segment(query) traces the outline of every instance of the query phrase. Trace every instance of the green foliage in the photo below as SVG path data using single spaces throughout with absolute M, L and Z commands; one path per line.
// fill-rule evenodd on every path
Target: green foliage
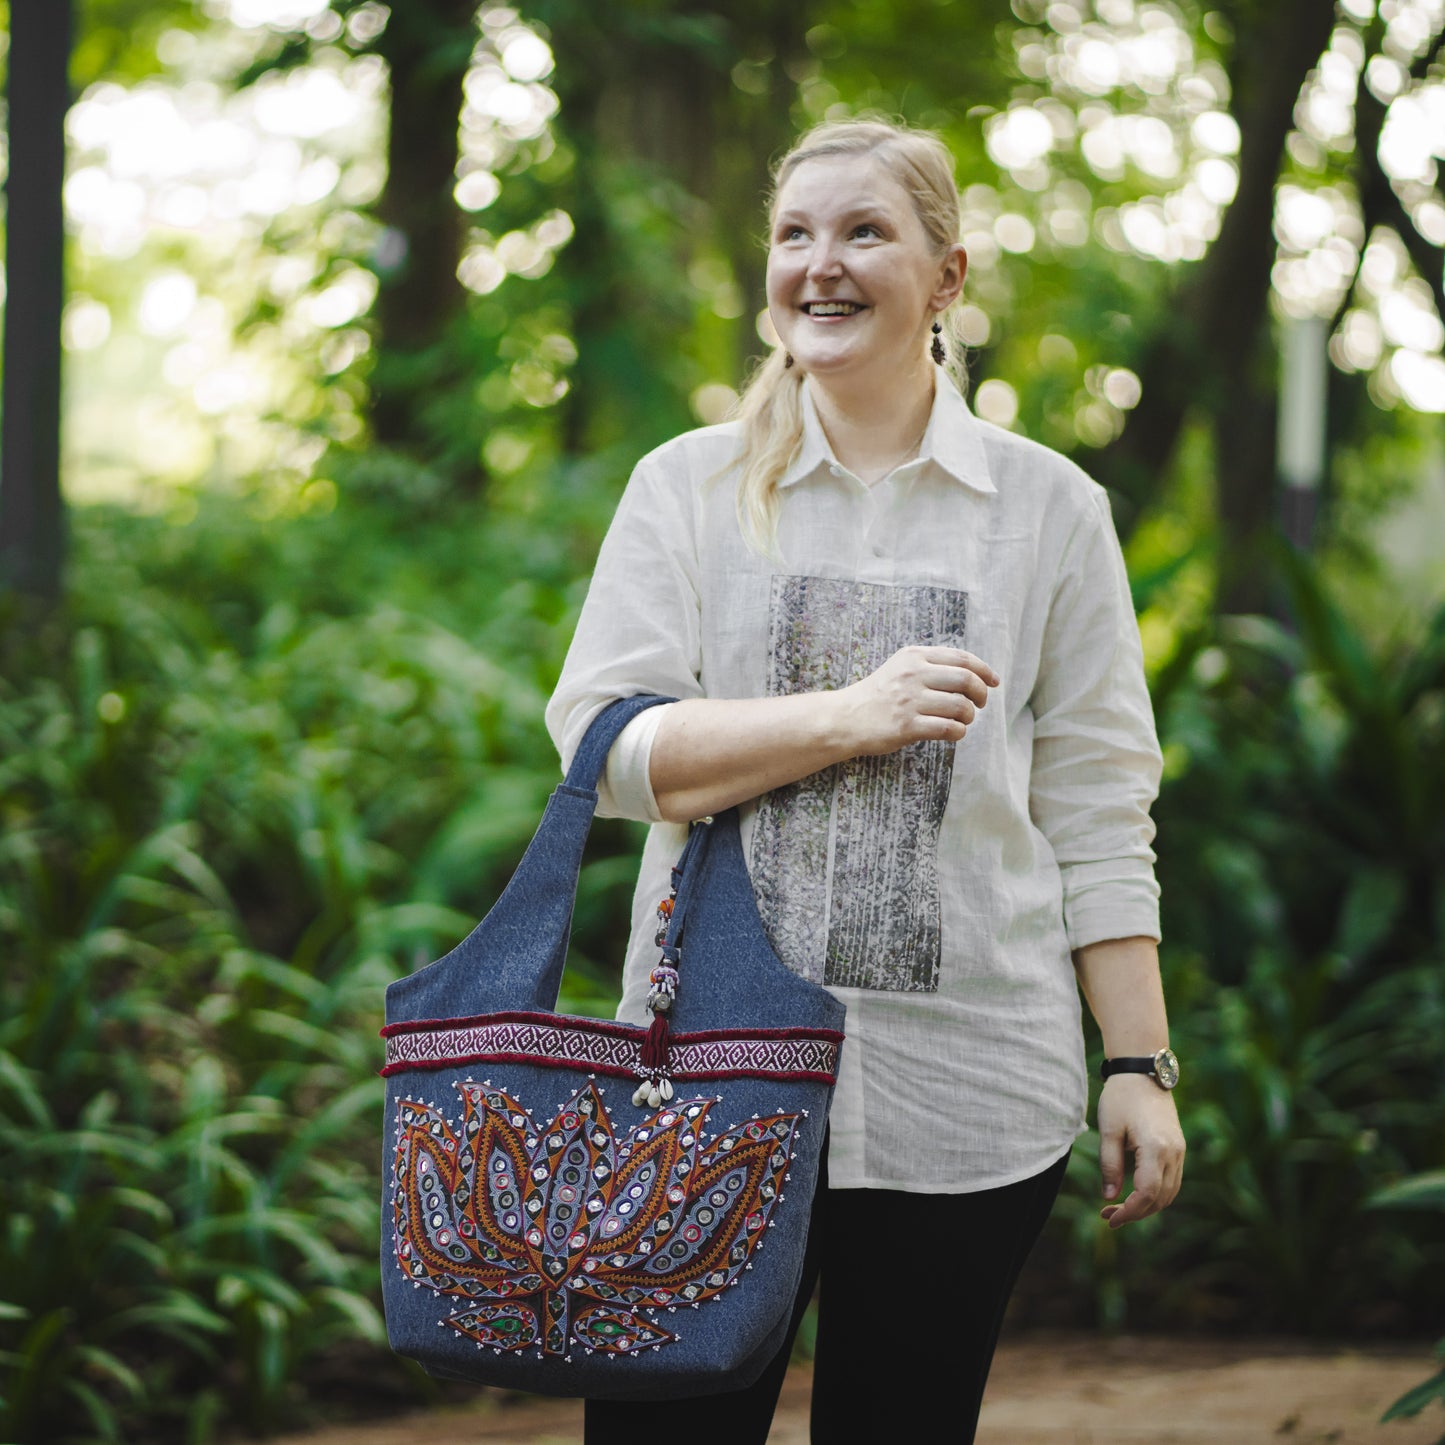
M 553 47 L 558 114 L 525 138 L 471 122 L 472 156 L 501 189 L 457 234 L 494 256 L 553 216 L 573 231 L 481 295 L 452 288 L 431 346 L 399 348 L 367 312 L 380 251 L 382 108 L 272 149 L 321 182 L 277 215 L 228 212 L 240 175 L 133 174 L 110 155 L 113 126 L 90 124 L 72 167 L 114 172 L 148 207 L 134 253 L 108 234 L 116 200 L 79 221 L 71 259 L 68 479 L 74 494 L 142 496 L 203 477 L 210 491 L 173 495 L 168 516 L 78 509 L 73 592 L 60 619 L 38 630 L 0 613 L 0 1440 L 205 1438 L 226 1425 L 264 1430 L 343 1379 L 352 1399 L 426 1389 L 381 1347 L 375 1278 L 378 1022 L 385 983 L 451 944 L 494 897 L 530 834 L 557 765 L 539 721 L 622 470 L 744 375 L 761 303 L 760 204 L 769 156 L 837 106 L 899 111 L 946 134 L 964 179 L 976 380 L 1008 381 L 1026 434 L 1104 464 L 1111 437 L 1157 431 L 1167 372 L 1147 367 L 1153 339 L 1179 334 L 1195 250 L 1170 260 L 1129 240 L 1124 214 L 1165 215 L 1203 159 L 1195 119 L 1228 108 L 1259 151 L 1240 65 L 1269 51 L 1254 14 L 1189 5 L 1109 22 L 1116 37 L 1178 28 L 1170 76 L 1100 85 L 1068 58 L 1102 23 L 1034 0 L 674 7 L 533 0 L 520 14 Z M 1168 772 L 1157 814 L 1172 1017 L 1187 1076 L 1179 1097 L 1192 1147 L 1186 1193 L 1168 1217 L 1113 1235 L 1097 1223 L 1096 1163 L 1083 1139 L 1053 1229 L 1099 1319 L 1331 1330 L 1418 1324 L 1439 1296 L 1442 1254 L 1422 1212 L 1389 1221 L 1368 1208 L 1383 1181 L 1424 1204 L 1445 1158 L 1442 963 L 1445 959 L 1445 613 L 1423 637 L 1383 647 L 1352 628 L 1309 572 L 1286 558 L 1297 628 L 1212 616 L 1221 546 L 1217 466 L 1198 416 L 1151 478 L 1134 579 L 1147 637 L 1169 637 L 1155 686 Z M 75 83 L 184 89 L 197 117 L 248 116 L 243 101 L 311 65 L 370 89 L 376 7 L 337 0 L 315 26 L 240 29 L 183 0 L 84 0 L 71 69 Z M 1335 407 L 1333 565 L 1358 599 L 1374 521 L 1439 447 L 1350 384 Z M 631 830 L 604 824 L 581 884 L 564 1008 L 609 1012 L 633 877 Z M 414 386 L 429 469 L 362 443 L 367 395 L 393 367 Z M 1082 137 L 1140 119 L 1173 134 L 1174 170 L 1089 150 Z M 1378 146 L 1349 147 L 1308 166 L 1297 133 L 1288 175 L 1341 199 Z M 1049 117 L 1048 153 L 1011 159 L 985 136 L 1018 107 Z M 151 282 L 195 279 L 195 306 L 139 324 Z M 196 183 L 225 224 L 196 226 L 168 206 Z M 483 519 L 456 490 L 481 456 L 489 510 Z M 1252 219 L 1253 255 L 1281 246 L 1265 204 Z M 1213 357 L 1194 401 L 1241 363 L 1229 345 Z M 243 497 L 213 490 L 252 469 L 269 479 Z M 491 47 L 518 17 L 492 6 Z
M 396 467 L 391 492 L 339 508 L 264 518 L 262 499 L 202 496 L 189 522 L 90 508 L 77 514 L 77 568 L 67 614 L 28 639 L 7 628 L 0 696 L 0 1292 L 0 1437 L 8 1441 L 206 1439 L 223 1423 L 264 1431 L 294 1419 L 303 1383 L 344 1382 L 352 1400 L 418 1393 L 424 1382 L 385 1352 L 376 1278 L 380 994 L 389 981 L 452 946 L 494 897 L 529 838 L 558 768 L 540 713 L 576 601 L 577 564 L 563 541 L 531 546 L 525 570 L 520 533 L 500 517 L 484 533 L 465 517 L 407 506 Z M 584 876 L 564 1008 L 610 1012 L 619 941 L 604 929 L 627 912 L 630 834 L 613 824 Z
M 1391 1209 L 1431 1209 L 1445 1213 L 1445 1170 L 1437 1170 L 1406 1179 L 1374 1193 L 1366 1202 L 1369 1207 Z M 1445 1339 L 1436 1345 L 1435 1356 L 1441 1367 L 1434 1374 L 1396 1400 L 1380 1419 L 1382 1423 L 1401 1418 L 1410 1418 L 1419 1414 L 1433 1401 L 1445 1408 Z M 1435 1444 L 1445 1445 L 1445 1434 Z
M 1380 1184 L 1445 1161 L 1445 1064 L 1438 1047 L 1445 1025 L 1445 872 L 1445 610 L 1412 644 L 1374 650 L 1349 625 L 1301 560 L 1284 557 L 1297 632 L 1260 618 L 1232 618 L 1197 633 L 1155 682 L 1167 777 L 1156 812 L 1171 1029 L 1186 1069 L 1178 1100 L 1191 1150 L 1184 1193 L 1162 1227 L 1150 1223 L 1127 1239 L 1104 1241 L 1092 1226 L 1097 1181 L 1082 1158 L 1059 1227 L 1072 1231 L 1076 1276 L 1089 1282 L 1104 1319 L 1130 1318 L 1197 1325 L 1247 1321 L 1254 1327 L 1337 1334 L 1371 1325 L 1393 1329 L 1424 1328 L 1438 1302 L 1445 1252 L 1428 1231 L 1365 1211 Z
M 1435 1374 L 1395 1401 L 1381 1418 L 1381 1424 L 1397 1419 L 1411 1418 L 1419 1414 L 1432 1402 L 1445 1405 L 1445 1341 L 1441 1341 L 1435 1352 L 1437 1360 L 1441 1361 L 1441 1366 Z M 1435 1445 L 1445 1445 L 1445 1434 L 1435 1441 Z
M 159 37 L 168 30 L 197 30 L 206 24 L 205 10 L 185 0 L 80 0 L 75 6 L 74 39 L 70 69 L 72 86 L 77 93 L 99 78 L 128 84 L 156 75 L 162 68 L 156 53 Z
M 299 493 L 200 494 L 169 518 L 91 507 L 77 513 L 75 582 L 65 615 L 27 636 L 7 628 L 0 714 L 0 1314 L 0 1439 L 59 1439 L 206 1439 L 225 1423 L 272 1429 L 312 1395 L 340 1388 L 353 1400 L 416 1395 L 426 1383 L 384 1352 L 376 1304 L 378 1025 L 384 984 L 449 947 L 496 896 L 530 835 L 557 766 L 540 721 L 619 476 L 613 463 L 530 472 L 512 507 L 479 515 L 414 466 L 376 452 L 332 483 L 317 479 Z M 1099 1227 L 1091 1141 L 1083 1139 L 1052 1232 L 1099 1319 L 1331 1331 L 1419 1325 L 1437 1297 L 1442 1251 L 1427 1229 L 1366 1209 L 1375 1190 L 1445 1161 L 1441 892 L 1445 615 L 1410 645 L 1367 645 L 1303 566 L 1290 561 L 1297 631 L 1254 617 L 1189 630 L 1154 680 L 1168 775 L 1157 813 L 1172 1021 L 1188 1075 L 1179 1096 L 1192 1148 L 1186 1192 L 1170 1215 L 1115 1236 Z M 613 1006 L 637 840 L 630 825 L 604 825 L 582 880 L 564 1008 L 603 1015 Z M 1424 1202 L 1431 1184 L 1399 1185 Z

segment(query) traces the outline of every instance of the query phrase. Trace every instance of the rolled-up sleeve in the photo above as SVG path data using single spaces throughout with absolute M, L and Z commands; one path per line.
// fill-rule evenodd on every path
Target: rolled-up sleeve
M 1030 815 L 1049 841 L 1061 873 L 1066 931 L 1071 949 L 1109 938 L 1159 935 L 1159 889 L 1154 875 L 1153 826 L 1149 811 L 1158 789 L 1162 765 L 1125 567 L 1104 491 L 1090 482 L 1090 498 L 1064 550 L 1044 630 L 1037 681 L 1030 702 L 1034 723 L 1030 794 Z
M 684 699 L 701 695 L 701 626 L 695 527 L 687 480 L 669 471 L 667 446 L 643 458 L 632 474 L 604 540 L 559 681 L 544 715 L 547 727 L 566 769 L 594 717 L 611 701 L 645 692 Z M 650 783 L 651 746 L 666 707 L 650 708 L 629 723 L 612 747 L 599 789 L 598 814 L 661 821 Z

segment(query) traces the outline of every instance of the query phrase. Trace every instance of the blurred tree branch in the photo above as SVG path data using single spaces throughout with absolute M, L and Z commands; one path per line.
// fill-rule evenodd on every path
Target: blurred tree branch
M 1397 233 L 1420 277 L 1430 286 L 1439 318 L 1445 323 L 1445 276 L 1441 249 L 1419 231 L 1379 158 L 1379 148 L 1387 107 L 1374 94 L 1365 80 L 1368 64 L 1362 68 L 1356 96 L 1356 178 L 1367 237 L 1377 225 L 1389 225 Z M 1445 29 L 1440 30 L 1408 70 L 1410 81 L 1422 82 L 1438 60 L 1445 42 Z M 1376 21 L 1375 30 L 1383 32 L 1383 27 Z M 1440 187 L 1434 187 L 1435 195 L 1440 197 Z

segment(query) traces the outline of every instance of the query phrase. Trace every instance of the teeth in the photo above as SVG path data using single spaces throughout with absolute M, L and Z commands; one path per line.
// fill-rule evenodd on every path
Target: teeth
M 859 304 L 847 302 L 837 303 L 809 303 L 804 307 L 808 314 L 816 316 L 841 315 L 851 315 L 863 309 Z

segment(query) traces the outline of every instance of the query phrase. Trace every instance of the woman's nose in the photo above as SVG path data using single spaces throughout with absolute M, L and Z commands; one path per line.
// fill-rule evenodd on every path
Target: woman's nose
M 834 277 L 841 273 L 841 259 L 836 244 L 831 238 L 821 237 L 815 241 L 808 258 L 808 268 L 807 273 L 810 278 L 824 279 Z

